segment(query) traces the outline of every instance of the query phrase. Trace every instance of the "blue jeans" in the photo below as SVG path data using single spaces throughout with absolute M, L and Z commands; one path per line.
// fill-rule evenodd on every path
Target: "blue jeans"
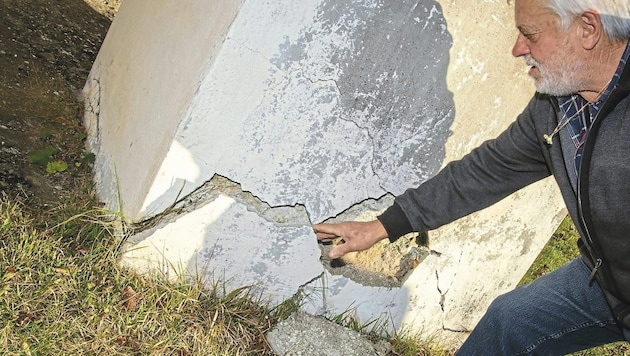
M 562 355 L 612 342 L 624 340 L 624 330 L 616 324 L 610 309 L 597 282 L 589 283 L 590 271 L 579 257 L 558 269 L 539 278 L 530 284 L 518 288 L 499 297 L 491 303 L 486 313 L 456 355 Z

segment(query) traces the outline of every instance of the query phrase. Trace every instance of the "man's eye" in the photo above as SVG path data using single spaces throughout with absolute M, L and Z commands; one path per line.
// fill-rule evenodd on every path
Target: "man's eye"
M 534 42 L 538 39 L 538 33 L 523 33 L 523 36 L 528 40 Z

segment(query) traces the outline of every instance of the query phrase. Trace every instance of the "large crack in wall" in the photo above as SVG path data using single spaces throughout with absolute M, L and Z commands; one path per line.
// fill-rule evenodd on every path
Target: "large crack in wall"
M 320 244 L 322 265 L 333 275 L 342 275 L 362 285 L 381 287 L 400 287 L 409 273 L 421 263 L 431 252 L 428 246 L 428 235 L 413 233 L 402 237 L 394 243 L 383 241 L 366 251 L 350 253 L 340 259 L 330 260 L 327 256 L 332 244 L 328 243 Z M 293 227 L 308 226 L 312 224 L 305 206 L 301 204 L 290 206 L 278 206 L 272 207 L 250 192 L 243 191 L 240 184 L 215 173 L 214 177 L 187 196 L 181 199 L 163 213 L 133 226 L 134 235 L 131 242 L 136 245 L 149 237 L 151 233 L 140 233 L 162 227 L 177 219 L 177 217 L 194 211 L 222 196 L 227 196 L 246 206 L 248 210 L 279 227 Z M 327 223 L 373 219 L 393 203 L 393 196 L 388 194 L 378 199 L 368 199 L 351 207 L 336 217 L 326 220 Z
M 247 206 L 248 210 L 254 212 L 262 218 L 279 226 L 296 226 L 311 225 L 309 216 L 304 205 L 298 204 L 291 206 L 280 206 L 272 207 L 258 198 L 250 192 L 243 191 L 238 183 L 216 173 L 212 178 L 188 195 L 177 199 L 172 206 L 156 216 L 134 225 L 134 229 L 135 233 L 162 226 L 174 220 L 177 216 L 195 211 L 206 204 L 214 201 L 221 195 L 228 196 Z M 141 240 L 135 240 L 134 244 Z

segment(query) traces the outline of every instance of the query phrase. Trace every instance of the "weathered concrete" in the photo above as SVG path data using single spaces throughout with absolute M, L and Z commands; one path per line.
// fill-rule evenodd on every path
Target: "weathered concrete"
M 311 356 L 352 355 L 370 356 L 387 355 L 392 346 L 383 341 L 374 343 L 369 341 L 356 331 L 334 324 L 323 318 L 313 316 L 303 313 L 295 313 L 285 320 L 280 322 L 276 327 L 267 333 L 267 339 L 270 345 L 277 355 L 288 356 L 298 355 Z
M 121 208 L 127 217 L 137 222 L 160 214 L 178 201 L 176 214 L 166 215 L 159 224 L 134 236 L 124 262 L 141 269 L 158 270 L 168 275 L 183 273 L 203 274 L 209 278 L 226 277 L 230 287 L 256 283 L 273 304 L 300 291 L 309 298 L 304 310 L 317 314 L 337 314 L 354 307 L 358 319 L 388 318 L 392 328 L 406 327 L 448 339 L 465 337 L 494 296 L 514 287 L 563 216 L 559 195 L 550 180 L 537 183 L 490 208 L 430 233 L 425 257 L 400 287 L 380 287 L 357 282 L 344 275 L 332 275 L 319 260 L 320 252 L 309 225 L 337 216 L 353 206 L 361 219 L 373 218 L 395 196 L 433 176 L 442 166 L 504 129 L 525 105 L 533 91 L 521 62 L 509 57 L 513 37 L 512 8 L 502 0 L 462 3 L 451 1 L 366 1 L 347 0 L 269 1 L 158 1 L 138 0 L 123 3 L 98 56 L 85 89 L 90 147 L 97 153 L 96 180 L 101 196 L 113 210 Z

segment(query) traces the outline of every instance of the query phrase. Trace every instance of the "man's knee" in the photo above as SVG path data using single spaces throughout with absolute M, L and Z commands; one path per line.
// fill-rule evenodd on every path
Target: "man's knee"
M 517 296 L 515 292 L 509 292 L 499 296 L 492 301 L 487 310 L 484 318 L 488 318 L 494 324 L 501 324 L 514 325 L 523 314 L 523 300 Z

